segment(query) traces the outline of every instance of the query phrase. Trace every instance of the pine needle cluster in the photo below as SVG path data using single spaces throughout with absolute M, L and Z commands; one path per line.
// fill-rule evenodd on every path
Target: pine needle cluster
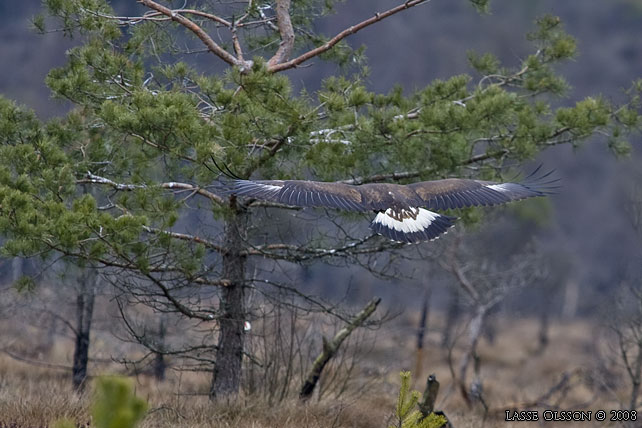
M 445 417 L 432 413 L 425 415 L 418 410 L 417 405 L 421 396 L 421 392 L 410 389 L 411 380 L 411 376 L 410 372 L 406 371 L 400 373 L 401 379 L 401 385 L 396 408 L 395 415 L 396 423 L 388 427 L 391 428 L 440 428 L 445 426 L 448 422 Z

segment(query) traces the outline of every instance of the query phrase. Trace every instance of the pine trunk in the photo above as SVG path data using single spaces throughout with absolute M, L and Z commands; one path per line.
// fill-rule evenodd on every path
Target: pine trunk
M 246 257 L 242 254 L 243 246 L 242 234 L 245 228 L 246 214 L 239 209 L 233 198 L 231 204 L 233 212 L 228 221 L 225 233 L 225 241 L 226 251 L 223 255 L 223 278 L 228 281 L 221 294 L 221 314 L 219 320 L 219 335 L 210 394 L 210 399 L 221 399 L 232 398 L 238 394 L 241 380 L 243 349 L 243 327 L 245 319 L 245 310 L 244 287 Z
M 88 358 L 90 342 L 90 335 L 95 297 L 95 290 L 97 277 L 95 272 L 89 270 L 81 276 L 76 302 L 76 320 L 75 343 L 72 370 L 72 381 L 74 389 L 78 391 L 83 391 L 87 377 Z

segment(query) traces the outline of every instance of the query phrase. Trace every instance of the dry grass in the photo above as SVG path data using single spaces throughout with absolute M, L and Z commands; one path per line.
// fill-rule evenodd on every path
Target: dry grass
M 198 385 L 204 391 L 207 385 L 207 379 L 197 379 L 194 374 L 179 376 L 175 375 L 165 382 L 159 383 L 147 377 L 139 377 L 136 383 L 137 394 L 148 401 L 150 412 L 141 427 L 247 427 L 257 428 L 280 427 L 286 428 L 303 427 L 329 427 L 336 426 L 365 427 L 382 426 L 393 404 L 382 400 L 378 404 L 376 397 L 372 397 L 373 408 L 366 412 L 357 401 L 315 402 L 302 406 L 295 399 L 290 399 L 276 406 L 248 398 L 242 398 L 235 402 L 214 404 L 204 395 L 183 395 L 178 390 Z M 57 419 L 66 418 L 82 423 L 89 421 L 88 398 L 79 396 L 70 389 L 68 375 L 26 366 L 3 356 L 0 360 L 0 427 L 14 425 L 19 428 L 48 426 Z
M 484 397 L 491 411 L 484 423 L 482 406 L 469 408 L 452 385 L 447 352 L 435 346 L 439 341 L 439 320 L 433 320 L 423 364 L 423 379 L 427 373 L 435 373 L 441 382 L 439 407 L 445 410 L 457 428 L 489 426 L 516 427 L 539 426 L 535 423 L 512 423 L 504 421 L 503 409 L 531 402 L 546 393 L 566 373 L 570 374 L 567 391 L 552 394 L 548 403 L 566 409 L 616 409 L 620 407 L 615 400 L 618 394 L 624 397 L 626 384 L 612 390 L 603 389 L 593 378 L 592 373 L 597 369 L 593 326 L 585 322 L 558 324 L 551 326 L 550 345 L 543 353 L 536 353 L 537 324 L 532 320 L 506 320 L 499 322 L 497 339 L 492 345 L 483 339 L 479 347 L 484 385 Z M 249 397 L 242 397 L 232 403 L 211 403 L 205 394 L 210 378 L 207 374 L 171 372 L 166 381 L 160 383 L 146 376 L 136 378 L 137 393 L 150 403 L 150 411 L 142 427 L 250 427 L 254 428 L 335 427 L 386 427 L 395 404 L 399 370 L 414 368 L 414 337 L 409 327 L 415 322 L 415 315 L 411 314 L 396 323 L 377 332 L 377 344 L 364 361 L 359 376 L 377 378 L 368 389 L 350 398 L 314 400 L 306 405 L 300 405 L 294 396 L 275 406 Z M 6 355 L 0 355 L 0 428 L 14 422 L 18 427 L 38 427 L 48 425 L 58 418 L 71 418 L 81 424 L 88 422 L 88 399 L 72 392 L 67 372 L 37 367 L 14 360 Z M 47 360 L 68 365 L 69 343 L 57 343 Z M 455 362 L 462 351 L 456 346 L 452 355 Z M 558 425 L 547 422 L 546 426 L 574 426 L 568 423 Z M 113 372 L 117 365 L 100 369 Z M 588 427 L 593 425 L 585 422 L 576 426 Z M 421 389 L 422 380 L 416 382 L 416 389 Z
M 88 404 L 86 398 L 80 397 L 72 391 L 67 376 L 40 368 L 26 367 L 4 357 L 0 362 L 0 416 L 0 426 L 14 423 L 21 427 L 37 427 L 44 426 L 60 418 L 68 418 L 80 422 L 88 420 L 86 409 Z

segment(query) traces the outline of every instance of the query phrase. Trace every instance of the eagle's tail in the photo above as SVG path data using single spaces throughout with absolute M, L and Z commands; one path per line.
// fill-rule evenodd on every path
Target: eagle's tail
M 396 241 L 412 243 L 432 240 L 447 232 L 454 224 L 456 218 L 435 213 L 425 209 L 416 207 L 412 207 L 405 209 L 396 209 L 390 208 L 377 214 L 370 226 L 372 230 L 386 237 Z

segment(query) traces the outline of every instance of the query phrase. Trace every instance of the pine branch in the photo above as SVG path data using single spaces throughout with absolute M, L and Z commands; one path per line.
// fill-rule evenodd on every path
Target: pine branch
M 64 247 L 55 244 L 43 238 L 40 242 L 48 246 L 50 250 L 53 250 L 73 259 L 79 259 L 84 260 L 106 267 L 121 269 L 127 271 L 140 272 L 140 266 L 133 260 L 127 256 L 120 253 L 107 241 L 103 239 L 110 249 L 115 251 L 115 255 L 113 259 L 91 256 L 82 252 L 76 252 L 70 251 Z M 146 270 L 147 274 L 156 273 L 169 273 L 184 272 L 184 269 L 178 266 L 163 264 L 158 264 L 148 267 Z M 211 279 L 203 277 L 193 277 L 188 280 L 195 284 L 225 287 L 229 286 L 230 281 L 225 279 Z M 118 261 L 117 257 L 119 257 L 122 261 Z
M 431 0 L 409 0 L 393 8 L 381 13 L 377 13 L 372 17 L 346 29 L 340 32 L 327 42 L 316 48 L 308 51 L 292 60 L 272 65 L 268 65 L 268 70 L 272 72 L 278 72 L 297 67 L 304 62 L 329 50 L 342 40 L 347 37 L 373 24 L 402 11 L 427 2 Z M 278 29 L 281 29 L 280 24 Z
M 223 198 L 207 190 L 197 186 L 186 183 L 176 182 L 167 182 L 158 184 L 154 186 L 149 186 L 145 184 L 130 184 L 118 183 L 108 178 L 96 175 L 88 171 L 85 177 L 76 181 L 77 184 L 91 183 L 108 185 L 116 190 L 125 191 L 132 191 L 140 189 L 147 189 L 153 187 L 182 191 L 190 191 L 205 197 L 219 204 L 226 204 Z
M 143 230 L 147 231 L 148 233 L 159 234 L 164 234 L 169 236 L 175 239 L 189 241 L 204 245 L 206 247 L 221 253 L 226 251 L 225 248 L 211 241 L 201 237 L 184 233 L 174 232 L 146 226 L 143 226 Z
M 230 28 L 232 27 L 232 23 L 216 15 L 209 13 L 193 9 L 177 9 L 172 11 L 181 14 L 189 14 L 205 18 L 216 22 L 226 27 Z M 161 12 L 157 12 L 155 13 L 151 13 L 144 16 L 155 16 L 161 14 L 165 14 Z
M 162 12 L 150 12 L 146 13 L 142 16 L 122 16 L 110 15 L 87 9 L 83 9 L 87 12 L 91 14 L 102 18 L 119 21 L 122 24 L 134 25 L 142 21 L 153 21 L 157 22 L 162 21 L 172 20 L 172 16 L 167 16 Z M 193 9 L 174 9 L 172 12 L 180 14 L 190 14 L 214 21 L 226 27 L 230 28 L 232 27 L 232 23 L 216 15 Z M 157 18 L 160 16 L 166 16 L 161 18 Z
M 208 50 L 216 55 L 224 61 L 233 66 L 236 66 L 242 69 L 249 69 L 251 66 L 251 62 L 240 60 L 217 44 L 203 29 L 191 20 L 183 16 L 179 13 L 159 4 L 157 2 L 150 0 L 137 0 L 141 3 L 151 9 L 163 14 L 186 28 L 192 32 L 204 43 Z
M 363 238 L 351 242 L 340 247 L 330 248 L 306 247 L 290 244 L 270 244 L 259 246 L 255 246 L 242 252 L 243 255 L 254 256 L 261 256 L 265 258 L 298 262 L 324 258 L 328 257 L 347 256 L 354 256 L 370 254 L 380 252 L 384 250 L 397 249 L 407 245 L 406 243 L 388 241 L 374 245 L 366 246 L 365 244 L 378 235 L 376 234 L 371 234 Z

